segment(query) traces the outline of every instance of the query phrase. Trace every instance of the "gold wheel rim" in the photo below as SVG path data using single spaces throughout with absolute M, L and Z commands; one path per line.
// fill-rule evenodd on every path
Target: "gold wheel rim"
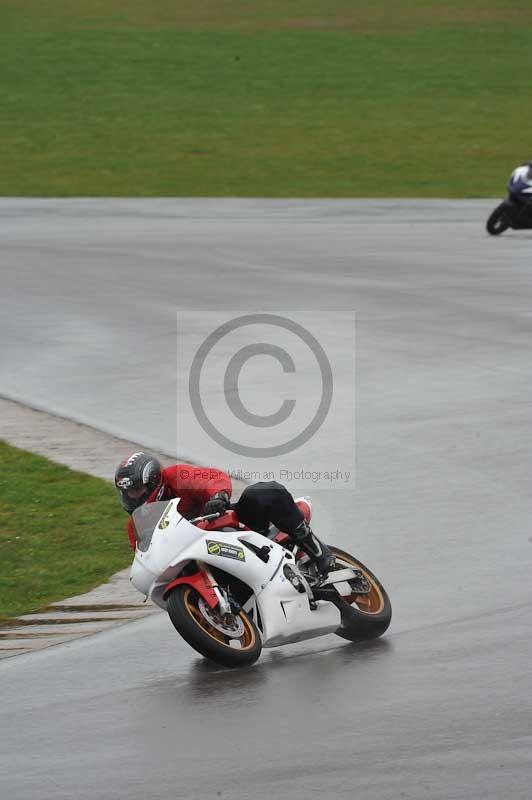
M 361 612 L 373 615 L 381 613 L 383 611 L 385 603 L 383 594 L 376 580 L 356 559 L 341 555 L 333 550 L 337 565 L 352 567 L 362 572 L 371 587 L 370 593 L 361 595 L 359 594 L 354 594 L 346 596 L 342 596 L 342 600 L 351 605 L 355 605 Z
M 190 616 L 202 631 L 213 639 L 218 643 L 232 650 L 237 648 L 232 648 L 227 640 L 233 637 L 227 637 L 219 630 L 209 623 L 193 600 L 193 590 L 187 587 L 185 590 L 184 599 L 185 606 Z M 254 629 L 250 621 L 245 614 L 239 613 L 238 616 L 244 626 L 244 634 L 239 638 L 233 638 L 233 641 L 240 642 L 240 651 L 251 649 L 255 645 L 256 637 Z

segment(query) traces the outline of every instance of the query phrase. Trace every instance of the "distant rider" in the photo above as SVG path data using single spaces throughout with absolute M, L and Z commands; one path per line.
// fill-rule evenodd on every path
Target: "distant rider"
M 215 513 L 223 514 L 230 506 L 232 483 L 230 477 L 221 470 L 185 464 L 177 464 L 164 468 L 156 458 L 144 452 L 139 452 L 131 455 L 120 463 L 115 472 L 115 486 L 123 507 L 130 514 L 144 503 L 181 498 L 179 509 L 182 515 L 188 518 Z M 270 523 L 289 535 L 312 560 L 321 575 L 325 576 L 334 564 L 334 559 L 328 547 L 317 538 L 295 503 L 293 497 L 284 486 L 274 481 L 256 483 L 246 487 L 237 503 L 233 507 L 240 521 L 250 528 L 262 533 L 267 533 Z M 133 522 L 129 519 L 127 528 L 130 544 L 134 549 L 136 544 Z

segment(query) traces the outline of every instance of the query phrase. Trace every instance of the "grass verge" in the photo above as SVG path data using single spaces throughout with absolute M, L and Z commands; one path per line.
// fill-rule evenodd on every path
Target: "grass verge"
M 2 578 L 0 582 L 0 620 L 34 611 L 47 604 L 90 590 L 130 563 L 132 556 L 124 530 L 124 516 L 112 486 L 103 480 L 73 471 L 44 458 L 10 446 L 0 440 L 0 461 L 3 467 L 0 482 L 0 558 Z
M 5 196 L 186 196 L 369 197 L 420 196 L 460 197 L 499 196 L 512 167 L 531 156 L 526 110 L 529 105 L 530 41 L 532 30 L 532 7 L 529 0 L 375 0 L 318 0 L 223 2 L 208 0 L 177 4 L 172 0 L 86 0 L 43 3 L 39 0 L 9 0 L 0 6 L 0 193 Z

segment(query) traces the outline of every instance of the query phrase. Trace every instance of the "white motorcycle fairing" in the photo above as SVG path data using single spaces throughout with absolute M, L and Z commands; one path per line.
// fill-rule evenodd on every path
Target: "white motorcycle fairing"
M 341 615 L 337 607 L 329 601 L 315 601 L 311 610 L 312 591 L 297 566 L 293 554 L 280 545 L 255 531 L 230 529 L 204 530 L 195 526 L 178 512 L 180 498 L 176 498 L 167 503 L 153 503 L 143 506 L 134 513 L 134 521 L 137 534 L 137 546 L 131 570 L 130 579 L 135 588 L 166 611 L 166 593 L 168 584 L 180 577 L 187 564 L 198 561 L 200 568 L 216 567 L 237 578 L 249 587 L 251 594 L 243 608 L 260 630 L 263 647 L 272 647 L 332 633 L 341 627 Z M 345 570 L 338 577 L 338 593 L 342 594 L 342 581 L 346 581 Z M 187 576 L 182 576 L 182 581 L 187 583 Z

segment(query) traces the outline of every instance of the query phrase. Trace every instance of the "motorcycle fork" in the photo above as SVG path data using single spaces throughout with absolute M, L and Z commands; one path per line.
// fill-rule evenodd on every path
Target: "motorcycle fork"
M 233 613 L 226 591 L 220 587 L 206 563 L 198 561 L 198 567 L 205 575 L 207 580 L 217 597 L 219 605 L 220 613 L 224 615 Z

